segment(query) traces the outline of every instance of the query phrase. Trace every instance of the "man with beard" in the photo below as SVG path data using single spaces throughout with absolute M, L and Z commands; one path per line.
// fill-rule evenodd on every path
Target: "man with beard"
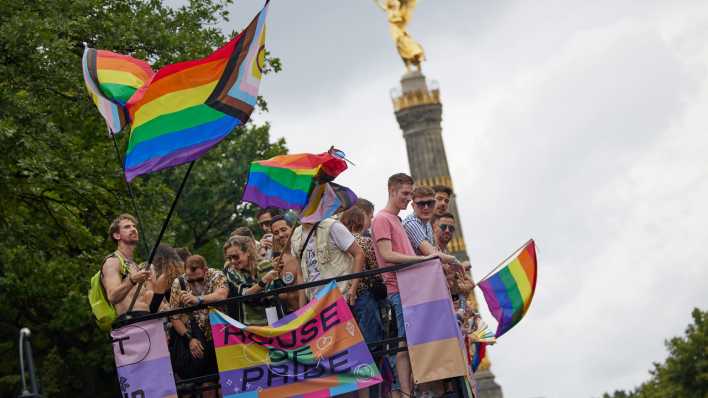
M 133 253 L 139 241 L 136 218 L 129 214 L 121 214 L 111 224 L 109 230 L 109 237 L 118 245 L 114 252 L 106 256 L 102 265 L 101 281 L 106 292 L 107 299 L 116 309 L 119 320 L 128 316 L 141 316 L 158 310 L 168 286 L 168 273 L 163 273 L 158 277 L 148 269 L 142 269 L 133 261 Z M 133 297 L 140 284 L 144 284 L 129 314 L 128 310 Z
M 433 187 L 435 204 L 435 210 L 434 212 L 436 216 L 440 216 L 448 211 L 449 204 L 453 196 L 453 190 L 449 187 L 442 185 L 437 185 Z
M 273 257 L 274 269 L 279 273 L 279 278 L 274 281 L 272 288 L 278 288 L 291 285 L 295 283 L 297 278 L 299 266 L 299 259 L 291 254 L 291 237 L 293 229 L 291 223 L 282 216 L 278 215 L 272 218 L 271 229 L 273 236 Z M 297 290 L 292 292 L 282 293 L 278 296 L 284 305 L 283 311 L 286 313 L 292 312 L 299 308 L 299 294 Z

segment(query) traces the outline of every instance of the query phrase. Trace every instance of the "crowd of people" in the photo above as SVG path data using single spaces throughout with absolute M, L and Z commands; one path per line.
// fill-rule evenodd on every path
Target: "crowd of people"
M 404 263 L 427 260 L 436 257 L 441 260 L 461 327 L 475 317 L 466 303 L 473 286 L 468 262 L 460 262 L 447 249 L 456 229 L 456 218 L 447 210 L 453 193 L 449 186 L 416 186 L 410 176 L 399 172 L 388 179 L 388 199 L 385 207 L 377 212 L 370 201 L 359 198 L 354 206 L 333 217 L 314 223 L 297 224 L 297 218 L 273 208 L 260 209 L 256 215 L 260 239 L 256 239 L 252 230 L 244 226 L 233 231 L 223 245 L 223 264 L 209 266 L 205 258 L 184 248 L 175 249 L 165 244 L 159 244 L 152 264 L 140 267 L 132 258 L 139 239 L 137 220 L 129 214 L 121 215 L 110 224 L 109 236 L 116 244 L 116 251 L 105 258 L 102 265 L 102 282 L 108 299 L 116 308 L 119 318 L 136 317 L 155 312 L 217 302 L 230 297 L 246 296 L 287 286 L 321 280 Z M 370 344 L 388 337 L 404 337 L 405 333 L 402 307 L 395 271 L 336 283 L 350 305 L 365 339 Z M 187 379 L 217 372 L 207 309 L 171 316 L 167 325 L 174 370 L 180 378 Z M 229 303 L 224 308 L 225 314 L 247 325 L 266 325 L 274 317 L 281 317 L 305 305 L 322 286 L 318 286 L 268 297 Z M 389 358 L 378 358 L 393 369 L 392 397 L 412 396 L 413 388 L 410 360 L 406 351 L 401 351 Z M 372 387 L 370 391 L 359 391 L 359 397 L 380 396 L 380 391 Z M 412 202 L 413 212 L 403 219 L 398 216 Z M 204 397 L 217 396 L 215 390 L 205 392 Z

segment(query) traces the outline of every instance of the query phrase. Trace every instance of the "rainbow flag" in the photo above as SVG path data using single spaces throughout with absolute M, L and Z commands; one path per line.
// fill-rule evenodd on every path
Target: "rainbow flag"
M 116 134 L 125 128 L 129 123 L 129 116 L 125 104 L 139 88 L 151 79 L 154 73 L 150 66 L 145 62 L 132 57 L 104 50 L 98 50 L 86 47 L 83 54 L 82 61 L 83 76 L 86 87 L 93 101 L 106 122 L 111 133 Z
M 312 397 L 330 397 L 362 389 L 381 382 L 382 378 L 365 341 L 346 301 L 333 281 L 320 291 L 307 305 L 279 320 L 271 326 L 247 326 L 214 309 L 210 309 L 210 321 L 217 360 L 222 394 L 227 398 Z
M 534 240 L 530 240 L 520 251 L 516 258 L 499 271 L 490 277 L 477 284 L 481 288 L 490 311 L 498 322 L 495 336 L 498 337 L 504 334 L 521 320 L 529 308 L 535 290 L 537 273 L 537 260 Z
M 332 180 L 347 168 L 346 162 L 329 151 L 319 154 L 303 153 L 277 156 L 270 159 L 252 162 L 242 200 L 263 207 L 274 207 L 285 209 L 301 210 L 305 207 L 316 180 Z
M 477 372 L 479 366 L 486 355 L 486 343 L 479 342 L 475 342 L 470 344 L 470 345 L 473 350 L 471 361 L 471 367 L 473 372 Z
M 358 197 L 349 188 L 330 182 L 329 183 L 319 184 L 313 189 L 306 207 L 302 211 L 299 216 L 301 223 L 315 223 L 332 216 L 353 206 Z
M 255 106 L 265 58 L 265 23 L 268 1 L 264 7 L 246 29 L 224 46 L 205 58 L 165 66 L 128 101 L 127 105 L 132 123 L 132 131 L 125 160 L 126 177 L 129 182 L 137 176 L 149 173 L 195 160 L 221 141 L 236 127 L 247 122 Z

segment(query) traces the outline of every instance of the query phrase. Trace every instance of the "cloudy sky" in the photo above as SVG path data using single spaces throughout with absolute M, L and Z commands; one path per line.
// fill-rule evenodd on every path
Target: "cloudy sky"
M 708 262 L 704 254 L 708 236 L 708 159 L 708 1 L 551 1 L 476 1 L 420 0 L 409 31 L 426 49 L 425 75 L 439 82 L 443 101 L 443 134 L 473 271 L 478 278 L 528 238 L 536 238 L 540 266 L 536 297 L 526 318 L 490 350 L 494 372 L 507 397 L 597 397 L 607 390 L 631 388 L 646 379 L 652 362 L 665 358 L 664 338 L 681 334 L 690 320 L 691 308 L 708 304 Z M 394 117 L 389 92 L 397 84 L 404 69 L 389 37 L 385 17 L 372 1 L 273 0 L 270 12 L 268 48 L 285 63 L 283 72 L 266 78 L 261 87 L 271 112 L 255 116 L 257 121 L 270 121 L 273 135 L 286 138 L 291 151 L 318 152 L 336 144 L 358 165 L 338 179 L 381 208 L 385 203 L 387 176 L 408 169 L 403 138 Z M 241 29 L 260 7 L 262 1 L 236 0 L 226 30 Z

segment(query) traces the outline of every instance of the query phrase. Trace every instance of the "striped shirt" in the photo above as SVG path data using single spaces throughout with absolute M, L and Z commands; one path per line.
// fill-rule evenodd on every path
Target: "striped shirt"
M 430 222 L 426 222 L 419 218 L 413 213 L 412 213 L 404 218 L 402 224 L 411 243 L 417 255 L 421 255 L 420 249 L 420 245 L 425 241 L 434 246 L 434 236 L 432 226 Z

